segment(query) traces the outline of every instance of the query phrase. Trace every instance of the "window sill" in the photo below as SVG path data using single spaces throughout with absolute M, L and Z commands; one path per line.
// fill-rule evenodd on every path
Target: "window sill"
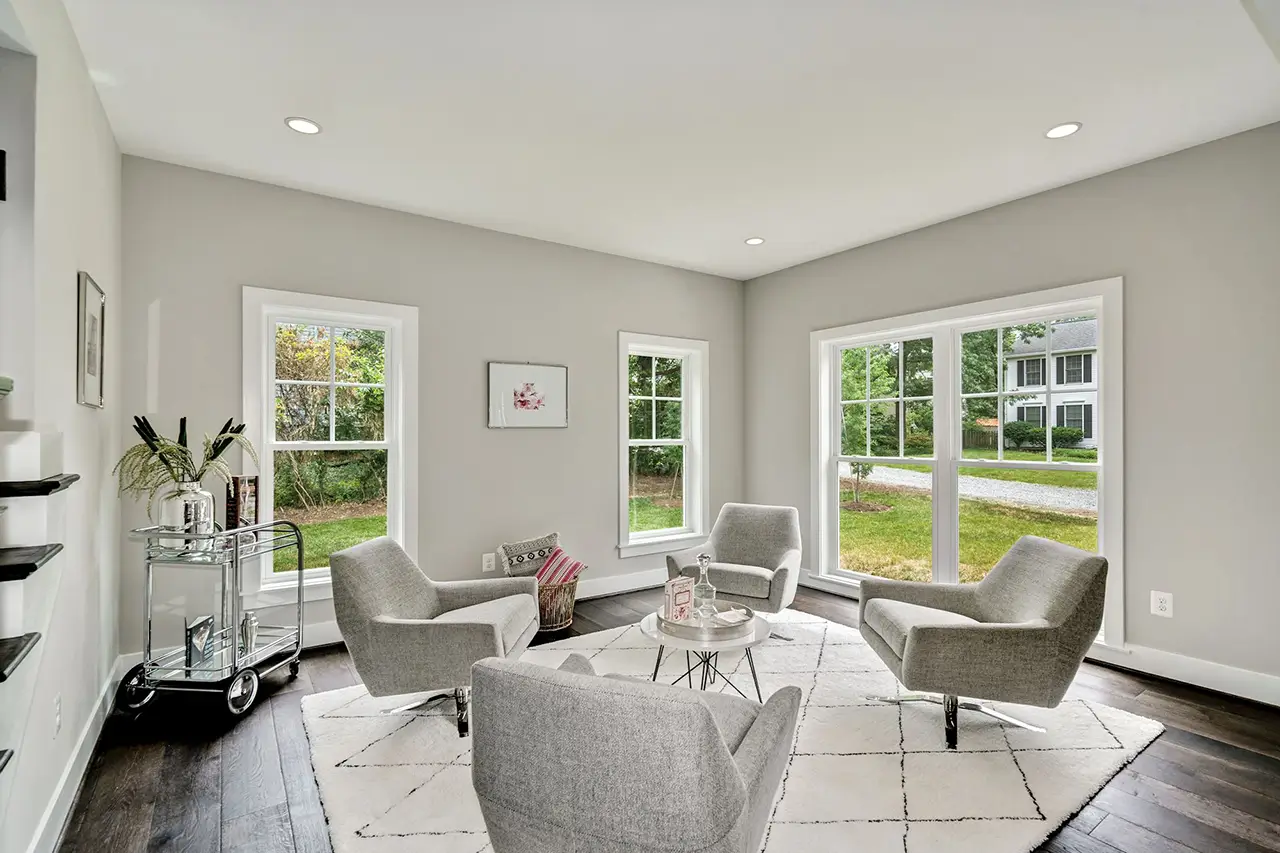
M 625 558 L 678 551 L 683 548 L 708 541 L 706 534 L 698 533 L 685 533 L 657 539 L 644 540 L 618 545 L 619 558 Z
M 860 579 L 856 577 L 832 572 L 823 574 L 815 570 L 803 569 L 798 583 L 805 586 L 856 600 L 860 597 Z
M 263 586 L 256 592 L 242 594 L 242 606 L 247 609 L 252 609 L 295 605 L 297 600 L 297 584 L 294 580 L 281 583 L 274 583 Z M 309 602 L 333 599 L 332 580 L 327 576 L 303 579 L 303 601 Z

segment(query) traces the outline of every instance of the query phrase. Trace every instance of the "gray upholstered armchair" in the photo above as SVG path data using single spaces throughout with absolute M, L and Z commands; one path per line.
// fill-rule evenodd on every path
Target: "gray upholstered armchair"
M 533 577 L 449 582 L 432 582 L 395 541 L 382 536 L 330 555 L 335 609 L 338 624 L 357 671 L 372 696 L 386 696 L 441 690 L 445 692 L 394 710 L 399 712 L 451 697 L 457 701 L 459 734 L 467 733 L 467 703 L 472 664 L 485 657 L 519 657 L 538 630 L 537 582 Z
M 699 575 L 697 560 L 699 554 L 705 553 L 712 559 L 707 577 L 717 591 L 717 597 L 743 604 L 761 612 L 779 613 L 793 602 L 797 588 L 802 548 L 798 511 L 790 507 L 727 503 L 721 509 L 707 543 L 668 555 L 666 559 L 670 579 L 685 574 L 696 579 Z
M 1043 730 L 1014 719 L 977 702 L 959 702 L 959 696 L 1052 708 L 1060 703 L 1101 626 L 1108 562 L 1098 555 L 1043 538 L 1024 535 L 979 583 L 964 586 L 866 579 L 861 582 L 860 631 L 870 646 L 909 690 L 943 694 L 938 696 L 907 696 L 883 701 L 933 701 L 943 705 L 948 748 L 957 748 L 958 709 L 978 711 L 1011 724 L 1037 731 Z
M 563 853 L 570 850 L 597 853 L 757 853 L 790 752 L 801 698 L 798 687 L 784 687 L 762 705 L 739 698 L 618 677 L 596 677 L 588 660 L 574 654 L 557 670 L 514 661 L 484 660 L 473 671 L 475 722 L 472 759 L 473 779 L 494 853 Z

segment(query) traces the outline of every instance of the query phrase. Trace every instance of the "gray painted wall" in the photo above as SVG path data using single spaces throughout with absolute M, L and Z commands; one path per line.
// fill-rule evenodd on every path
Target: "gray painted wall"
M 147 309 L 153 299 L 160 302 L 158 417 L 167 426 L 188 415 L 194 430 L 211 430 L 241 410 L 241 287 L 247 285 L 416 305 L 420 308 L 420 493 L 419 555 L 427 572 L 437 579 L 479 577 L 481 554 L 504 542 L 558 529 L 567 550 L 590 564 L 589 579 L 661 567 L 662 555 L 621 559 L 617 557 L 618 477 L 617 336 L 619 329 L 710 340 L 711 509 L 743 496 L 742 285 L 734 281 L 434 220 L 131 157 L 124 157 L 124 270 L 131 287 L 117 321 L 132 332 L 125 344 L 126 411 L 143 413 L 147 404 Z M 488 359 L 561 363 L 570 366 L 570 429 L 489 431 L 486 425 Z M 122 649 L 140 648 L 139 608 L 141 575 L 136 544 L 125 542 L 122 584 Z M 140 521 L 141 511 L 131 507 L 130 523 Z
M 36 116 L 36 58 L 0 48 L 0 149 L 6 152 L 6 201 L 0 203 L 0 315 L 0 373 L 15 380 L 14 391 L 0 402 L 0 420 L 11 422 L 30 422 L 34 416 L 35 402 L 36 350 L 33 341 L 36 296 L 34 285 L 35 122 Z
M 1275 391 L 1280 352 L 1280 127 L 1279 123 L 754 280 L 746 285 L 746 394 L 747 496 L 750 501 L 796 505 L 803 516 L 806 554 L 813 553 L 809 535 L 810 429 L 809 332 L 819 329 L 1118 275 L 1125 277 L 1126 556 L 1128 642 L 1269 674 L 1280 674 L 1280 648 L 1274 628 L 1280 595 L 1280 458 L 1276 437 L 1280 408 Z M 1153 618 L 1147 609 L 1152 588 L 1175 594 L 1175 619 Z
M 0 687 L 0 743 L 17 752 L 0 777 L 0 851 L 51 851 L 77 787 L 108 705 L 117 655 L 119 499 L 109 473 L 118 455 L 124 413 L 121 403 L 120 343 L 124 334 L 113 312 L 124 300 L 120 263 L 120 154 L 62 4 L 33 0 L 15 0 L 0 6 L 0 29 L 22 22 L 18 34 L 38 59 L 5 53 L 0 63 L 0 137 L 8 148 L 14 197 L 0 218 L 0 372 L 13 376 L 22 391 L 0 403 L 0 431 L 29 430 L 44 433 L 43 463 L 83 477 L 65 492 L 47 499 L 13 499 L 0 529 L 0 545 L 31 544 L 31 531 L 16 524 L 22 514 L 44 513 L 52 540 L 64 543 L 64 550 L 23 584 L 23 629 L 41 632 L 42 639 L 12 677 Z M 89 270 L 109 300 L 103 339 L 106 409 L 101 411 L 76 404 L 77 270 Z M 53 710 L 61 703 L 61 728 Z

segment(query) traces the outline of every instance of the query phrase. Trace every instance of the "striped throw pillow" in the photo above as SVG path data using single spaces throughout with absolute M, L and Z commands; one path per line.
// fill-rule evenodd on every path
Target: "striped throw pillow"
M 577 578 L 587 567 L 582 561 L 574 560 L 558 546 L 548 557 L 545 564 L 538 571 L 536 575 L 539 584 L 557 584 L 569 582 Z

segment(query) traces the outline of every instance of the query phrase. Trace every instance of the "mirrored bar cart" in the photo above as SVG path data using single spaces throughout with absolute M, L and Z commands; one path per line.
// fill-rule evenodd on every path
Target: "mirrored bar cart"
M 261 678 L 287 665 L 291 679 L 298 674 L 303 637 L 303 535 L 294 523 L 282 520 L 208 534 L 184 533 L 161 527 L 146 527 L 131 531 L 130 539 L 145 542 L 146 566 L 144 589 L 145 634 L 143 660 L 126 674 L 117 692 L 116 708 L 125 713 L 139 713 L 161 691 L 220 694 L 227 712 L 234 718 L 248 713 L 258 698 Z M 216 573 L 220 611 L 190 624 L 184 620 L 185 629 L 181 644 L 154 648 L 155 581 L 157 568 Z M 260 558 L 276 560 L 275 554 L 292 548 L 296 560 L 297 594 L 294 624 L 279 625 L 258 624 L 256 614 L 241 612 L 242 573 L 247 565 L 257 571 Z

